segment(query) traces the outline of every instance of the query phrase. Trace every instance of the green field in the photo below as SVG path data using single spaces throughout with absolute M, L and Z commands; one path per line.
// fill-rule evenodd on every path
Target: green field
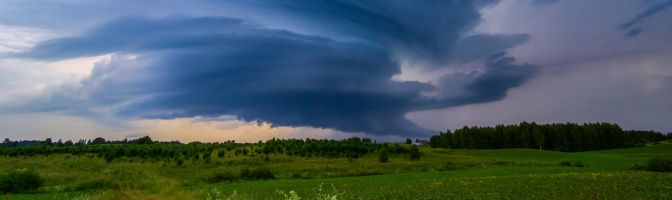
M 3 195 L 0 199 L 285 199 L 295 197 L 302 199 L 324 199 L 334 197 L 338 199 L 672 199 L 672 173 L 640 171 L 630 169 L 634 163 L 645 164 L 651 157 L 672 156 L 672 144 L 663 143 L 637 148 L 571 153 L 522 149 L 478 150 L 451 150 L 422 147 L 420 161 L 411 161 L 406 154 L 391 154 L 389 162 L 379 163 L 377 154 L 368 154 L 358 159 L 314 157 L 293 157 L 284 155 L 258 156 L 235 156 L 232 152 L 204 163 L 203 159 L 186 161 L 180 166 L 170 162 L 144 160 L 135 158 L 123 158 L 108 162 L 92 155 L 60 155 L 24 157 L 0 157 L 0 169 L 4 172 L 26 168 L 36 169 L 45 179 L 45 185 L 30 193 Z M 275 176 L 276 180 L 242 181 L 211 183 L 205 181 L 214 174 L 224 172 L 238 173 L 243 169 L 263 166 L 271 170 Z M 559 165 L 563 161 L 569 161 L 574 164 L 581 160 L 585 167 Z

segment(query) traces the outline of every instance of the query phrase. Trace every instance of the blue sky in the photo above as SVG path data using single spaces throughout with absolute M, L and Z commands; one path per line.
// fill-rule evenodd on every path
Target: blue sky
M 543 123 L 566 122 L 609 122 L 621 124 L 624 128 L 672 132 L 672 44 L 672 0 L 528 0 L 487 0 L 469 1 L 435 0 L 417 1 L 395 0 L 294 0 L 166 1 L 159 4 L 148 1 L 124 1 L 102 2 L 70 0 L 26 1 L 0 1 L 0 91 L 0 135 L 13 139 L 57 138 L 74 139 L 102 136 L 115 139 L 148 135 L 165 140 L 226 140 L 253 141 L 275 137 L 296 137 L 339 138 L 359 136 L 388 140 L 410 137 L 426 137 L 440 130 L 460 128 L 465 125 L 490 125 L 531 121 Z

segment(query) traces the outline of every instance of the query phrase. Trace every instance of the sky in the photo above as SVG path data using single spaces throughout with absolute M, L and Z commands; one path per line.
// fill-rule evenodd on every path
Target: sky
M 159 140 L 252 142 L 274 138 L 330 138 L 367 137 L 382 141 L 393 141 L 405 138 L 426 138 L 441 131 L 469 126 L 487 126 L 533 121 L 539 123 L 617 122 L 624 129 L 672 131 L 672 9 L 672 0 L 389 0 L 233 0 L 155 1 L 21 0 L 0 0 L 0 136 L 16 140 L 52 138 L 77 140 L 104 137 L 110 139 L 136 138 L 147 135 Z

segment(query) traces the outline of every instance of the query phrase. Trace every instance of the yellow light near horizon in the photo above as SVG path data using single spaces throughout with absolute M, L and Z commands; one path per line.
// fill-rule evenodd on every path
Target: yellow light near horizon
M 194 141 L 211 142 L 234 140 L 237 142 L 256 142 L 260 140 L 267 140 L 273 138 L 345 138 L 355 136 L 355 134 L 345 133 L 328 129 L 301 127 L 271 127 L 271 125 L 265 123 L 261 124 L 247 122 L 243 122 L 233 119 L 208 121 L 195 118 L 180 118 L 169 120 L 141 120 L 136 123 L 141 130 L 156 140 L 167 141 L 174 140 L 178 140 L 185 143 Z

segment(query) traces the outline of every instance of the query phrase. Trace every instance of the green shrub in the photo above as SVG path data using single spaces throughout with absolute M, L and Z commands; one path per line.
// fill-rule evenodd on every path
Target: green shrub
M 217 172 L 210 176 L 211 177 L 206 178 L 206 181 L 210 183 L 230 182 L 236 181 L 240 178 L 228 170 L 223 172 Z
M 511 163 L 512 162 L 508 161 L 499 160 L 494 163 L 494 164 L 498 166 L 503 166 L 511 164 Z
M 388 152 L 384 150 L 384 151 L 381 152 L 379 156 L 379 162 L 384 163 L 385 163 L 389 161 L 389 154 Z
M 437 168 L 437 170 L 442 171 L 446 171 L 453 170 L 457 169 L 456 165 L 452 162 L 450 161 L 448 161 L 446 162 Z
M 666 172 L 672 172 L 672 158 L 667 158 L 657 157 L 650 160 L 649 160 L 647 169 L 651 171 Z
M 632 165 L 631 168 L 631 169 L 636 170 L 648 170 L 648 166 L 642 164 L 636 163 Z
M 418 147 L 414 145 L 413 145 L 410 150 L 410 160 L 419 160 L 420 158 L 420 152 Z
M 0 177 L 0 193 L 17 193 L 24 192 L 36 189 L 43 185 L 44 181 L 36 171 L 32 170 L 24 169 L 19 169 L 21 170 L 16 170 L 9 173 Z
M 275 177 L 273 173 L 269 169 L 265 168 L 257 168 L 253 170 L 245 169 L 241 170 L 240 177 L 240 178 L 250 180 L 265 180 L 274 179 Z
M 569 161 L 563 161 L 558 164 L 561 166 L 572 166 L 572 163 Z
M 574 166 L 577 167 L 585 167 L 585 165 L 581 162 L 583 161 L 578 161 L 574 163 Z
M 75 191 L 79 191 L 86 190 L 94 189 L 113 188 L 114 186 L 115 185 L 108 180 L 100 179 L 93 179 L 95 180 L 91 180 L 83 182 L 80 183 L 75 186 Z

